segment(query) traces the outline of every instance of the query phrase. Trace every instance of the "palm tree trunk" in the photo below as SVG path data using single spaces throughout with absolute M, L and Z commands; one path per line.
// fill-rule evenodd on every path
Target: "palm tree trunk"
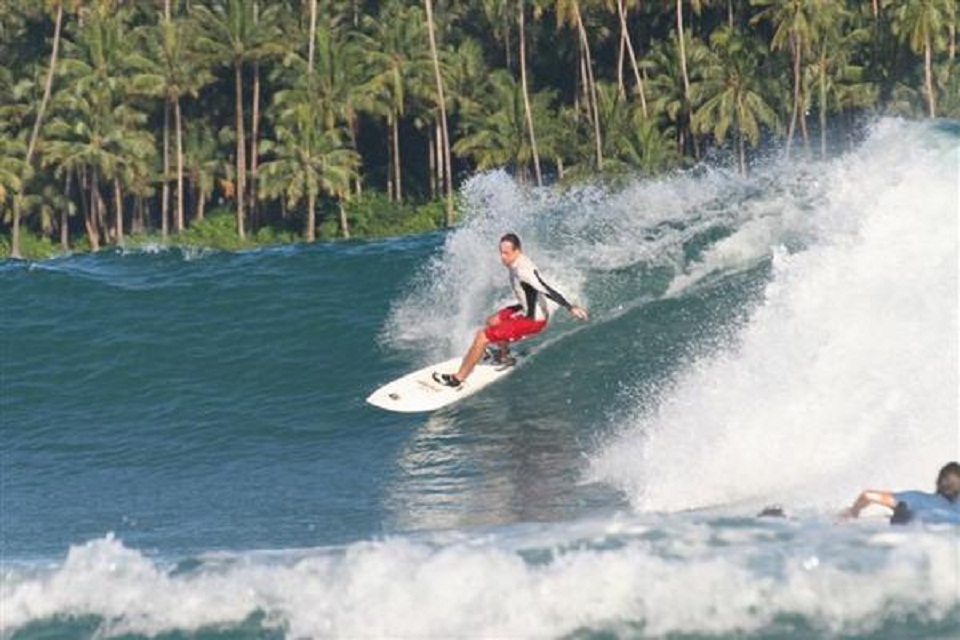
M 316 234 L 315 231 L 316 227 L 315 196 L 312 189 L 308 189 L 307 198 L 307 211 L 304 235 L 307 242 L 314 242 L 316 238 Z
M 394 111 L 392 122 L 392 128 L 393 140 L 392 138 L 394 161 L 394 185 L 396 198 L 396 202 L 402 203 L 402 187 L 401 162 L 399 136 L 399 113 Z
M 111 238 L 110 229 L 106 220 L 107 210 L 107 206 L 100 187 L 99 178 L 94 184 L 96 208 L 95 207 L 96 216 L 94 221 L 100 238 L 105 243 L 109 243 Z
M 254 69 L 253 104 L 251 143 L 250 174 L 251 178 L 249 188 L 251 228 L 254 232 L 260 223 L 259 218 L 258 194 L 259 186 L 258 180 L 259 148 L 259 137 L 261 114 L 260 104 L 261 82 L 260 63 L 255 61 Z
M 794 84 L 792 114 L 788 130 L 787 142 L 785 156 L 789 158 L 791 150 L 797 122 L 800 96 L 800 50 L 799 37 L 797 33 L 793 32 L 790 36 L 792 50 L 794 55 L 793 66 Z
M 689 104 L 690 88 L 690 83 L 688 74 L 685 48 L 684 27 L 682 4 L 682 0 L 677 0 L 676 14 L 677 28 L 678 33 L 681 71 L 684 89 L 684 98 Z
M 35 122 L 33 128 L 28 146 L 26 157 L 26 163 L 30 165 L 34 153 L 47 106 L 48 106 L 52 90 L 52 84 L 58 57 L 61 30 L 62 26 L 63 8 L 63 0 L 60 0 L 57 4 L 57 14 L 55 20 L 55 26 L 54 37 L 44 92 Z
M 424 0 L 428 21 L 428 29 L 433 60 L 441 120 L 441 145 L 444 153 L 439 162 L 444 168 L 446 201 L 445 216 L 445 226 L 449 227 L 453 225 L 454 207 L 452 185 L 449 133 L 442 77 L 440 69 L 432 10 L 432 0 Z
M 198 192 L 198 198 L 196 215 L 196 219 L 200 221 L 204 219 L 205 211 L 205 206 L 206 198 L 201 187 Z
M 690 81 L 687 66 L 685 47 L 685 41 L 682 0 L 677 0 L 676 13 L 680 58 L 681 72 L 684 90 L 684 100 L 686 108 L 687 120 L 687 124 L 683 128 L 690 129 L 689 133 L 690 137 L 693 142 L 695 156 L 699 157 L 699 152 L 694 134 L 692 130 L 692 123 L 693 119 L 691 97 Z M 681 146 L 681 155 L 684 151 L 686 136 L 681 132 L 681 137 L 684 141 Z
M 621 27 L 618 49 L 616 66 L 617 72 L 617 78 L 618 94 L 621 99 L 625 99 L 626 95 L 623 69 L 626 56 L 626 41 L 625 32 Z
M 310 18 L 309 33 L 308 56 L 308 75 L 312 80 L 314 69 L 315 45 L 316 35 L 317 13 L 317 0 L 310 0 Z
M 956 52 L 957 46 L 956 42 L 957 24 L 957 19 L 960 14 L 960 8 L 955 8 L 952 14 L 948 16 L 948 58 L 950 62 L 953 62 L 956 56 Z
M 647 105 L 644 88 L 637 61 L 636 55 L 629 32 L 626 17 L 626 8 L 623 0 L 618 0 L 618 11 L 622 30 L 625 35 L 626 45 L 640 98 L 642 113 L 645 120 L 648 116 Z
M 177 161 L 177 202 L 176 229 L 178 233 L 182 233 L 185 227 L 184 204 L 184 194 L 183 141 L 182 143 L 183 133 L 181 106 L 179 96 L 174 100 L 174 111 Z
M 161 195 L 161 228 L 162 238 L 166 239 L 169 234 L 169 183 L 167 178 L 169 173 L 169 149 L 170 145 L 169 138 L 169 128 L 170 114 L 169 101 L 165 99 L 164 104 L 163 156 L 163 161 Z
M 927 95 L 929 118 L 936 118 L 936 101 L 933 84 L 932 63 L 932 50 L 929 33 L 926 33 L 924 43 L 925 82 L 925 88 Z
M 445 183 L 447 173 L 444 160 L 443 138 L 441 128 L 441 124 L 438 122 L 435 127 L 436 130 L 434 135 L 435 139 L 434 159 L 436 172 L 436 197 L 440 197 Z
M 169 167 L 169 104 L 165 97 L 164 110 L 164 167 L 163 190 L 162 237 L 166 238 L 169 232 L 168 221 L 169 184 L 167 178 Z M 171 4 L 171 0 L 164 0 L 164 16 L 165 24 L 168 25 L 172 22 Z M 178 186 L 178 219 L 182 216 L 182 200 L 179 195 L 182 190 L 182 186 Z M 178 227 L 178 232 L 182 231 L 182 227 Z M 178 162 L 180 154 L 178 146 Z M 178 177 L 180 173 L 178 164 Z M 179 110 L 179 103 L 177 107 Z
M 587 71 L 588 88 L 589 92 L 588 95 L 592 108 L 597 169 L 602 170 L 603 161 L 602 148 L 602 140 L 600 126 L 598 105 L 596 84 L 593 73 L 592 66 L 592 59 L 587 35 L 579 7 L 579 3 L 575 3 L 574 7 L 581 44 L 584 53 Z
M 538 187 L 543 185 L 539 155 L 536 142 L 536 137 L 529 96 L 526 66 L 525 43 L 525 15 L 524 0 L 518 0 L 519 12 L 518 22 L 519 46 L 519 57 L 521 76 L 522 93 L 524 102 L 525 116 L 530 141 L 536 181 Z
M 61 210 L 60 239 L 61 248 L 66 252 L 69 248 L 69 211 L 70 205 L 66 204 Z M 72 172 L 66 172 L 64 194 L 69 200 L 72 180 Z
M 10 257 L 14 259 L 21 259 L 20 244 L 20 220 L 22 204 L 22 194 L 23 184 L 21 180 L 20 189 L 14 196 L 13 205 L 13 215 L 11 235 L 11 248 Z
M 31 167 L 32 159 L 39 133 L 51 95 L 53 79 L 57 63 L 63 14 L 63 0 L 57 2 L 57 11 L 55 22 L 54 37 L 44 91 L 31 134 L 25 159 L 25 168 Z M 20 259 L 20 222 L 22 206 L 22 193 L 25 182 L 25 173 L 21 178 L 20 186 L 14 197 L 11 244 L 11 258 Z
M 821 57 L 820 74 L 820 103 L 819 107 L 820 129 L 820 145 L 821 159 L 825 159 L 827 146 L 826 141 L 827 113 L 827 106 L 826 102 L 827 98 L 826 81 L 825 75 L 826 73 L 826 62 L 822 53 Z
M 739 171 L 741 176 L 746 177 L 747 173 L 745 157 L 745 137 L 742 130 L 738 128 L 737 134 L 738 142 Z
M 98 230 L 98 222 L 100 202 L 99 190 L 97 186 L 98 177 L 98 173 L 95 168 L 88 178 L 89 182 L 90 198 L 90 206 L 85 217 L 85 225 L 91 250 L 94 252 L 99 251 L 100 245 L 100 238 Z
M 87 172 L 85 168 L 77 168 L 76 172 L 78 191 L 82 213 L 82 217 L 85 227 L 87 227 L 87 222 L 91 215 L 91 204 L 89 201 L 88 189 L 89 187 L 86 174 Z
M 514 68 L 512 56 L 513 48 L 511 40 L 511 31 L 512 21 L 510 18 L 510 12 L 507 7 L 504 7 L 502 14 L 504 33 L 505 64 L 508 71 L 512 72 Z
M 246 162 L 245 153 L 245 136 L 243 119 L 242 84 L 241 60 L 234 60 L 235 72 L 236 150 L 236 181 L 235 188 L 237 233 L 240 239 L 245 239 L 244 211 Z
M 428 171 L 429 179 L 430 199 L 434 200 L 437 196 L 438 181 L 443 181 L 440 177 L 440 169 L 437 164 L 437 157 L 439 154 L 440 139 L 439 124 L 438 122 L 433 130 L 429 130 L 428 151 Z
M 397 201 L 394 174 L 395 174 L 393 166 L 395 161 L 394 155 L 393 138 L 394 133 L 393 120 L 393 111 L 391 110 L 388 116 L 388 156 L 387 179 L 387 192 L 388 198 L 392 203 Z
M 743 130 L 743 118 L 744 108 L 741 96 L 738 94 L 736 101 L 735 121 L 737 138 L 738 156 L 739 171 L 741 176 L 746 176 L 745 145 L 745 136 Z
M 117 244 L 122 245 L 124 240 L 123 200 L 122 189 L 119 177 L 114 177 L 114 181 L 115 217 L 115 232 Z
M 344 239 L 348 239 L 351 237 L 348 220 L 344 206 L 342 196 L 338 198 L 339 218 L 341 234 Z

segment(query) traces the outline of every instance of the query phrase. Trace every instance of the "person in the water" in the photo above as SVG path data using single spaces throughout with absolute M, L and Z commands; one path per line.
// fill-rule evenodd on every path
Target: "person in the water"
M 884 490 L 867 490 L 862 492 L 851 507 L 841 514 L 848 518 L 857 518 L 864 508 L 872 504 L 882 505 L 893 510 L 890 524 L 902 524 L 915 521 L 927 523 L 947 523 L 960 524 L 960 464 L 954 461 L 943 466 L 938 474 L 935 493 L 928 493 L 920 491 L 909 491 L 895 492 Z
M 583 321 L 589 320 L 586 310 L 567 301 L 563 295 L 545 282 L 535 264 L 522 251 L 520 238 L 512 232 L 501 236 L 499 247 L 501 262 L 509 270 L 510 284 L 519 303 L 504 308 L 487 318 L 485 327 L 477 331 L 472 344 L 462 361 L 459 370 L 454 373 L 433 372 L 434 380 L 443 385 L 456 388 L 460 386 L 483 356 L 490 342 L 499 345 L 499 361 L 508 362 L 508 343 L 540 332 L 545 328 L 549 319 L 550 311 L 547 303 L 548 299 L 567 309 L 571 314 Z

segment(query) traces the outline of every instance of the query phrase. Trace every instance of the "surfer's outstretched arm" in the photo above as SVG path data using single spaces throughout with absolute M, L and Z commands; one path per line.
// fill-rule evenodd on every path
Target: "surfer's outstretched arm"
M 569 302 L 559 291 L 547 284 L 540 274 L 538 270 L 534 269 L 533 272 L 534 278 L 521 279 L 542 293 L 549 299 L 563 307 L 580 320 L 586 321 L 589 317 L 585 309 Z

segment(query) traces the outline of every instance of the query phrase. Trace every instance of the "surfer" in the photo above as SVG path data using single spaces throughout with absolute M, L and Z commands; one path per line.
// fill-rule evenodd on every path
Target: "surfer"
M 960 523 L 960 466 L 957 462 L 950 462 L 942 467 L 937 477 L 935 494 L 918 491 L 893 492 L 884 490 L 866 490 L 861 493 L 853 505 L 842 514 L 845 518 L 856 518 L 864 508 L 872 504 L 882 505 L 894 511 L 890 524 L 902 524 L 916 520 L 928 523 Z
M 540 332 L 546 327 L 549 317 L 548 299 L 563 307 L 580 320 L 587 321 L 588 317 L 586 310 L 567 301 L 563 295 L 545 282 L 535 264 L 523 253 L 519 237 L 513 233 L 507 233 L 500 238 L 499 246 L 500 260 L 509 271 L 510 285 L 519 303 L 504 308 L 487 318 L 485 327 L 478 330 L 472 343 L 457 372 L 452 374 L 434 372 L 433 377 L 438 383 L 451 387 L 459 387 L 483 356 L 488 345 L 492 343 L 498 346 L 498 362 L 510 363 L 508 343 Z

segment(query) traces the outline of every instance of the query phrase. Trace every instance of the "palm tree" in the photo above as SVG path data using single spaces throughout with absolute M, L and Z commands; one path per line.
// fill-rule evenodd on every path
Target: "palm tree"
M 579 0 L 552 0 L 548 4 L 553 5 L 556 11 L 558 28 L 569 24 L 577 33 L 579 46 L 582 57 L 582 67 L 585 71 L 584 76 L 588 110 L 593 126 L 596 169 L 601 171 L 603 167 L 602 140 L 597 100 L 596 84 L 593 73 L 593 63 L 589 41 L 583 18 Z
M 268 197 L 284 197 L 289 205 L 297 206 L 302 200 L 306 201 L 304 236 L 308 242 L 314 242 L 316 235 L 316 200 L 325 193 L 341 200 L 346 197 L 361 161 L 357 153 L 342 143 L 343 136 L 341 130 L 324 128 L 321 109 L 303 90 L 290 90 L 277 93 L 275 104 L 276 120 L 275 124 L 276 140 L 272 150 L 273 159 L 262 166 L 263 194 Z M 341 231 L 344 237 L 349 237 L 349 230 L 342 220 Z
M 198 50 L 207 53 L 213 62 L 230 67 L 234 71 L 235 104 L 236 182 L 235 190 L 237 234 L 241 238 L 245 238 L 245 210 L 247 161 L 245 148 L 246 142 L 244 111 L 243 76 L 245 65 L 276 50 L 276 26 L 274 15 L 279 9 L 279 5 L 273 5 L 262 12 L 258 12 L 258 3 L 247 0 L 213 0 L 210 6 L 200 5 L 193 7 L 193 15 L 199 23 L 202 33 L 196 42 Z
M 321 16 L 318 7 L 317 24 L 307 28 L 307 39 L 312 30 L 313 70 L 310 64 L 310 46 L 305 60 L 296 52 L 288 52 L 284 61 L 285 72 L 280 78 L 280 85 L 290 87 L 304 87 L 303 78 L 307 78 L 306 90 L 311 94 L 322 114 L 322 121 L 326 130 L 344 126 L 351 146 L 356 149 L 361 107 L 369 104 L 369 79 L 364 67 L 367 54 L 363 48 L 364 42 L 351 30 L 348 12 L 324 3 Z M 299 42 L 302 36 L 295 27 L 288 32 L 288 39 Z M 359 173 L 355 177 L 357 193 L 361 191 L 361 177 Z
M 425 19 L 417 6 L 405 7 L 400 0 L 390 0 L 380 7 L 378 17 L 367 16 L 364 21 L 365 32 L 359 37 L 368 53 L 367 59 L 369 79 L 364 88 L 368 110 L 376 114 L 386 116 L 389 130 L 390 169 L 388 180 L 388 194 L 394 201 L 401 202 L 403 198 L 400 138 L 400 121 L 405 115 L 410 93 L 423 92 L 433 75 L 432 61 L 427 50 L 427 38 L 424 32 Z
M 34 153 L 52 91 L 53 80 L 57 67 L 63 20 L 64 6 L 63 0 L 50 0 L 44 5 L 48 10 L 52 10 L 55 14 L 53 39 L 44 88 L 43 96 L 37 110 L 29 142 L 26 149 L 24 171 L 32 167 Z M 17 189 L 14 195 L 11 240 L 11 257 L 20 258 L 19 235 L 23 190 Z M 18 182 L 22 188 L 26 178 L 25 174 Z
M 693 97 L 687 92 L 684 85 L 680 49 L 664 41 L 656 44 L 640 64 L 650 76 L 647 84 L 651 97 L 650 103 L 654 114 L 667 120 L 676 132 L 678 152 L 683 155 L 688 146 L 692 146 L 693 129 L 692 124 L 692 115 L 696 105 L 692 101 Z M 701 41 L 688 34 L 684 37 L 686 58 L 698 72 L 692 79 L 694 83 L 699 79 L 699 70 L 708 62 L 709 50 Z
M 102 231 L 122 242 L 124 233 L 121 189 L 136 176 L 147 173 L 154 149 L 150 134 L 144 128 L 147 116 L 129 102 L 129 84 L 132 43 L 126 32 L 126 14 L 122 11 L 113 14 L 107 5 L 97 5 L 88 14 L 75 42 L 65 42 L 66 55 L 61 63 L 67 82 L 53 97 L 54 116 L 45 128 L 49 140 L 44 147 L 43 166 L 53 167 L 58 178 L 74 174 L 89 195 L 85 212 L 85 223 L 92 250 L 98 250 Z M 102 194 L 103 181 L 112 182 L 116 205 L 113 227 L 106 223 L 106 205 Z
M 22 159 L 25 154 L 25 146 L 22 140 L 6 133 L 0 128 L 0 219 L 6 220 L 7 216 L 6 207 L 8 201 L 16 199 L 22 191 L 24 176 L 29 174 L 29 165 Z M 18 237 L 13 235 L 11 239 L 11 249 L 10 258 L 21 258 L 19 250 Z M 19 212 L 10 211 L 10 215 L 14 223 L 13 231 L 14 235 L 18 232 L 16 216 Z
M 184 133 L 184 165 L 185 177 L 189 185 L 193 200 L 193 208 L 196 220 L 204 220 L 206 202 L 212 194 L 214 189 L 216 176 L 220 173 L 221 161 L 218 157 L 218 143 L 207 124 L 199 120 L 186 125 Z
M 633 120 L 633 127 L 628 129 L 623 136 L 619 138 L 619 156 L 621 160 L 647 174 L 651 175 L 677 166 L 682 159 L 672 139 L 674 134 L 670 128 L 661 129 L 655 121 L 649 118 L 638 118 L 635 113 Z
M 938 109 L 942 117 L 960 120 L 960 63 L 947 61 L 936 70 L 936 75 L 943 99 L 938 102 Z
M 623 172 L 629 164 L 622 157 L 622 140 L 633 127 L 633 110 L 618 82 L 614 84 L 602 81 L 597 84 L 598 106 L 598 112 L 601 120 L 602 128 L 606 133 L 603 151 L 606 172 Z
M 138 32 L 146 55 L 137 57 L 138 72 L 132 79 L 132 91 L 147 96 L 162 97 L 166 106 L 171 104 L 174 117 L 174 138 L 175 142 L 177 195 L 174 222 L 174 228 L 179 233 L 185 229 L 184 198 L 184 159 L 182 101 L 184 97 L 196 98 L 202 88 L 214 79 L 208 67 L 201 64 L 191 47 L 197 35 L 194 22 L 178 18 L 172 18 L 169 13 L 160 13 L 156 25 L 142 28 Z M 165 187 L 169 169 L 165 165 L 163 180 Z M 166 231 L 166 219 L 163 226 Z
M 519 54 L 521 77 L 521 87 L 523 99 L 526 128 L 529 137 L 536 182 L 537 186 L 542 186 L 542 176 L 539 153 L 536 140 L 535 129 L 529 94 L 529 84 L 527 76 L 526 51 L 525 0 L 518 0 L 519 13 L 518 18 L 519 48 Z
M 453 149 L 461 156 L 472 159 L 480 170 L 513 165 L 522 179 L 526 179 L 528 170 L 533 158 L 532 148 L 527 131 L 522 92 L 517 82 L 509 72 L 500 69 L 493 72 L 484 86 L 485 94 L 481 111 L 477 114 L 466 115 L 461 123 L 462 132 Z M 551 107 L 555 94 L 550 91 L 541 91 L 530 96 L 530 105 L 534 120 L 540 124 L 541 133 L 559 128 L 556 124 L 556 117 Z M 560 154 L 553 136 L 547 135 L 538 139 L 543 155 L 552 157 Z
M 626 48 L 635 80 L 637 93 L 640 98 L 643 118 L 648 117 L 646 95 L 632 38 L 629 31 L 627 18 L 629 10 L 640 1 L 638 0 L 618 0 L 612 1 L 608 0 L 608 7 L 615 8 L 618 17 L 621 34 L 622 47 Z M 622 65 L 618 65 L 618 77 L 622 76 L 621 69 Z
M 701 105 L 694 114 L 694 126 L 703 133 L 712 133 L 719 144 L 723 144 L 729 130 L 733 128 L 737 141 L 737 154 L 740 173 L 746 176 L 746 142 L 754 146 L 759 142 L 761 124 L 774 129 L 777 125 L 776 111 L 764 100 L 765 91 L 756 72 L 762 52 L 756 50 L 753 40 L 745 37 L 737 30 L 724 27 L 711 34 L 711 46 L 715 54 L 710 65 L 705 67 L 703 80 L 692 87 L 698 101 Z
M 317 27 L 318 11 L 317 0 L 309 0 L 309 19 L 308 42 L 308 68 L 307 70 L 308 76 L 312 77 L 314 73 L 315 50 Z
M 445 97 L 439 57 L 437 49 L 432 6 L 432 0 L 424 0 L 428 25 L 431 54 L 433 61 L 437 87 L 438 105 L 440 111 L 444 170 L 443 172 L 446 177 L 446 200 L 445 225 L 449 227 L 453 225 L 454 207 L 452 184 L 452 169 L 450 153 L 450 141 Z
M 597 85 L 602 127 L 606 131 L 604 153 L 607 170 L 613 169 L 618 171 L 637 170 L 650 174 L 676 165 L 681 158 L 672 139 L 673 133 L 670 128 L 661 129 L 656 120 L 649 117 L 637 103 L 626 99 L 617 86 L 602 82 Z
M 484 20 L 485 26 L 489 28 L 489 33 L 495 42 L 503 46 L 505 69 L 513 70 L 513 47 L 511 37 L 515 14 L 511 4 L 502 0 L 479 0 L 479 8 Z
M 452 116 L 476 115 L 479 111 L 484 94 L 483 87 L 489 76 L 490 71 L 484 60 L 482 45 L 474 39 L 466 37 L 462 40 L 455 49 L 446 56 L 446 86 L 449 92 L 448 106 Z
M 793 63 L 793 103 L 787 139 L 786 154 L 789 157 L 797 122 L 801 125 L 806 140 L 806 122 L 803 111 L 802 65 L 808 50 L 818 35 L 815 29 L 817 12 L 821 9 L 822 0 L 751 0 L 751 5 L 767 7 L 751 20 L 752 25 L 762 20 L 768 20 L 774 24 L 775 30 L 772 40 L 772 50 L 780 50 L 789 45 Z
M 814 58 L 807 68 L 810 86 L 816 85 L 817 90 L 813 97 L 818 109 L 820 132 L 820 151 L 822 159 L 827 156 L 827 117 L 832 105 L 837 111 L 866 106 L 877 98 L 874 84 L 864 81 L 864 68 L 853 63 L 858 45 L 869 41 L 870 32 L 866 27 L 853 27 L 851 13 L 840 5 L 824 6 L 817 16 L 821 36 L 813 46 Z
M 685 39 L 683 4 L 682 0 L 676 0 L 676 9 L 677 39 L 678 45 L 681 76 L 683 82 L 684 100 L 688 109 L 688 114 L 692 121 L 692 104 L 689 74 L 688 72 Z
M 933 76 L 933 51 L 941 47 L 951 19 L 956 13 L 955 0 L 905 0 L 895 9 L 894 26 L 894 33 L 916 53 L 922 53 L 924 57 L 924 89 L 927 100 L 929 118 L 936 118 L 936 95 Z

